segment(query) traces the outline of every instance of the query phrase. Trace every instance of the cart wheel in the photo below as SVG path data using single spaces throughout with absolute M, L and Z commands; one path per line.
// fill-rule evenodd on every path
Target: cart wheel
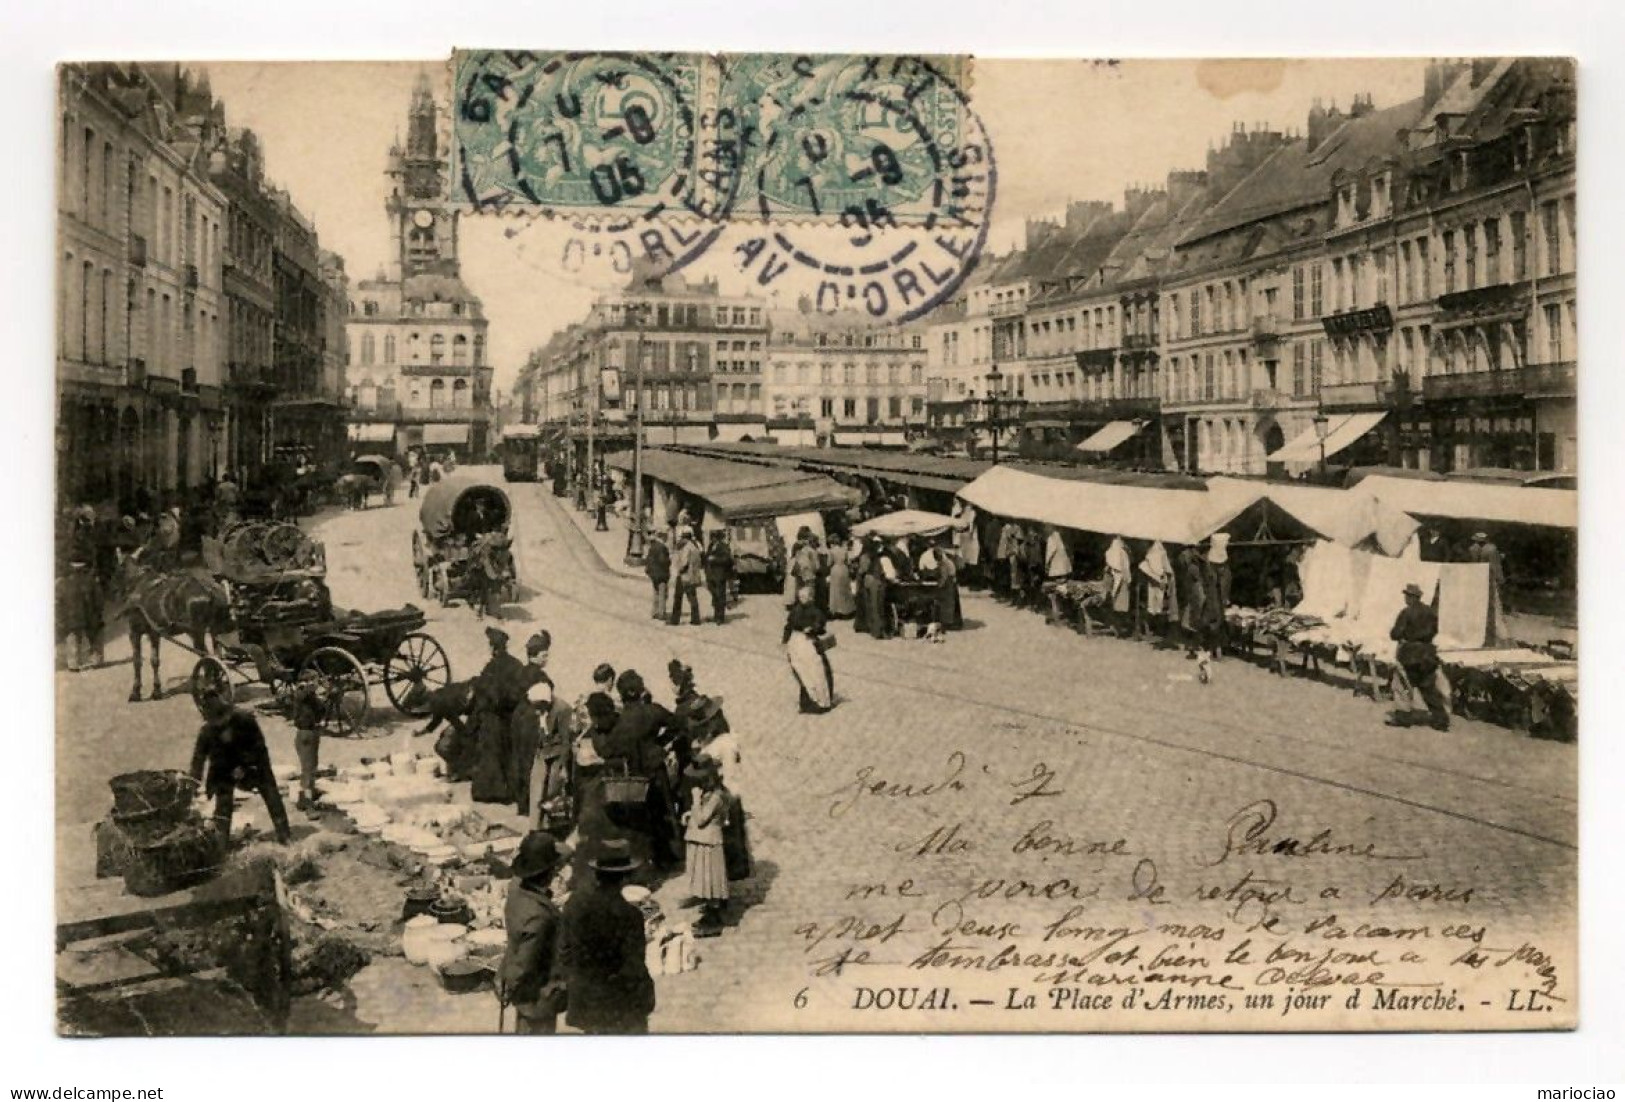
M 449 684 L 451 680 L 449 661 L 442 646 L 431 635 L 415 632 L 405 636 L 384 665 L 383 682 L 386 694 L 398 711 L 411 716 L 428 715 L 428 698 L 431 693 Z
M 274 526 L 265 535 L 261 542 L 261 552 L 266 561 L 273 566 L 285 567 L 294 565 L 306 542 L 306 535 L 297 525 L 284 523 Z
M 230 703 L 234 698 L 234 689 L 226 666 L 215 657 L 205 656 L 197 661 L 191 673 L 189 684 L 190 692 L 195 705 L 202 713 L 202 700 L 206 695 L 221 694 Z
M 320 679 L 320 692 L 327 707 L 323 726 L 337 735 L 347 737 L 357 733 L 364 723 L 368 712 L 368 689 L 365 671 L 357 659 L 344 648 L 330 646 L 318 648 L 307 659 L 299 671 L 314 670 Z

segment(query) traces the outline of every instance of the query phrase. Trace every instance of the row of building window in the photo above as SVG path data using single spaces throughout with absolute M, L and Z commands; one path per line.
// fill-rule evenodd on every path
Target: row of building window
M 709 324 L 719 328 L 736 327 L 760 327 L 762 323 L 762 308 L 756 307 L 717 305 L 713 306 L 690 303 L 640 303 L 610 304 L 607 309 L 609 324 L 613 326 L 634 325 L 657 329 L 674 326 L 697 327 Z
M 70 251 L 64 256 L 59 309 L 59 347 L 65 360 L 108 366 L 118 364 L 122 358 L 116 339 L 121 318 L 132 335 L 142 306 L 135 280 L 121 281 L 111 268 L 80 260 Z M 208 370 L 216 359 L 210 353 L 219 338 L 219 315 L 182 299 L 177 312 L 174 297 L 150 287 L 146 289 L 141 326 L 140 356 L 150 371 L 173 375 L 172 368 L 190 367 Z M 136 355 L 133 343 L 126 355 Z
M 472 389 L 466 379 L 453 380 L 448 387 L 446 380 L 436 379 L 431 381 L 425 389 L 420 382 L 415 381 L 408 391 L 408 408 L 423 408 L 426 393 L 429 408 L 472 408 Z M 382 388 L 367 380 L 352 388 L 351 392 L 359 407 L 369 410 L 377 410 L 381 398 L 393 393 L 393 388 Z
M 885 419 L 895 421 L 903 419 L 906 411 L 910 418 L 924 418 L 925 400 L 918 396 L 907 398 L 895 396 L 885 399 L 848 396 L 843 398 L 825 397 L 818 399 L 818 416 L 825 419 L 837 419 L 849 422 L 858 420 L 860 409 L 864 410 L 866 422 L 873 423 Z M 773 399 L 773 417 L 812 416 L 811 399 L 804 397 L 793 399 L 780 395 Z
M 434 333 L 427 342 L 422 341 L 421 334 L 413 332 L 407 335 L 407 358 L 404 362 L 411 364 L 424 364 L 424 347 L 426 342 L 429 365 L 439 365 L 447 362 L 446 353 L 448 343 L 444 334 Z M 397 344 L 395 335 L 386 333 L 383 343 L 383 360 L 376 360 L 377 345 L 373 334 L 363 333 L 359 343 L 359 365 L 370 366 L 377 362 L 391 366 L 397 363 Z M 471 342 L 465 334 L 455 334 L 450 342 L 450 364 L 454 366 L 469 366 Z M 484 358 L 484 336 L 476 334 L 472 340 L 472 366 L 481 366 Z
M 813 364 L 805 362 L 793 365 L 779 361 L 773 365 L 773 380 L 775 384 L 808 386 L 813 384 Z M 894 386 L 903 385 L 903 364 L 885 364 L 885 383 Z M 830 386 L 835 382 L 835 363 L 817 364 L 819 385 Z M 870 386 L 882 385 L 881 364 L 867 363 L 864 372 L 864 381 Z M 908 385 L 917 386 L 924 384 L 924 364 L 910 364 L 908 368 Z M 842 380 L 848 387 L 858 383 L 858 364 L 847 363 L 842 366 Z
M 183 193 L 178 204 L 174 187 L 161 185 L 156 174 L 147 174 L 143 191 L 140 158 L 131 156 L 120 171 L 119 157 L 111 140 L 98 135 L 93 127 L 78 127 L 72 115 L 64 115 L 60 194 L 67 209 L 87 225 L 114 236 L 121 236 L 118 218 L 122 198 L 129 231 L 144 237 L 150 250 L 147 261 L 171 266 L 194 265 L 202 272 L 217 270 L 220 265 L 220 223 L 199 209 L 195 196 Z M 118 193 L 121 180 L 124 184 L 123 196 Z

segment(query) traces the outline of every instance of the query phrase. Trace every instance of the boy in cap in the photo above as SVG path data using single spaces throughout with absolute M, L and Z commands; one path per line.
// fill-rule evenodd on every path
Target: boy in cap
M 218 691 L 205 694 L 199 701 L 205 720 L 197 736 L 189 771 L 193 779 L 202 782 L 202 792 L 214 800 L 213 817 L 223 846 L 229 842 L 237 790 L 257 792 L 265 802 L 278 842 L 287 845 L 291 836 L 289 823 L 276 782 L 264 736 L 256 720 L 250 713 L 236 708 Z
M 1437 686 L 1438 656 L 1434 641 L 1437 631 L 1437 619 L 1433 610 L 1423 599 L 1422 586 L 1413 582 L 1404 586 L 1405 606 L 1398 615 L 1390 634 L 1398 644 L 1397 659 L 1414 691 L 1419 694 L 1427 709 L 1430 724 L 1437 730 L 1448 731 L 1450 723 L 1449 713 L 1442 695 Z M 1412 714 L 1396 712 L 1386 722 L 1391 726 L 1413 726 L 1416 722 Z

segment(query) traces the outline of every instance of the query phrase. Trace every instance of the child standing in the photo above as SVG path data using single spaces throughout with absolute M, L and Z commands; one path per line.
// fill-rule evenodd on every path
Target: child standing
M 715 766 L 708 763 L 693 766 L 686 775 L 695 782 L 694 804 L 684 818 L 690 895 L 701 904 L 701 916 L 694 926 L 695 937 L 712 937 L 719 933 L 722 925 L 721 912 L 726 907 L 730 893 L 723 852 L 723 833 L 728 804 L 727 795 Z
M 326 705 L 320 693 L 319 676 L 315 670 L 307 669 L 300 674 L 293 688 L 291 716 L 295 729 L 295 748 L 300 768 L 300 791 L 296 807 L 311 817 L 315 817 L 317 796 L 315 778 L 319 763 L 320 726 L 325 717 Z

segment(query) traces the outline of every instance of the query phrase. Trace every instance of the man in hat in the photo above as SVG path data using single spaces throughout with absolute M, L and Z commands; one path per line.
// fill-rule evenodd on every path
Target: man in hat
M 651 618 L 656 620 L 665 619 L 672 563 L 670 550 L 667 546 L 665 532 L 655 531 L 650 534 L 644 558 L 644 569 L 652 587 Z
M 690 610 L 691 624 L 698 625 L 701 621 L 698 596 L 698 590 L 704 580 L 703 556 L 690 529 L 679 529 L 677 550 L 672 563 L 673 582 L 675 593 L 668 622 L 675 627 L 680 621 L 685 598 Z
M 202 784 L 202 793 L 214 800 L 213 818 L 223 846 L 229 842 L 237 790 L 257 792 L 264 801 L 278 842 L 284 844 L 290 842 L 290 826 L 273 771 L 264 735 L 254 716 L 245 710 L 237 709 L 217 690 L 202 695 L 199 703 L 205 720 L 197 736 L 190 765 L 190 776 Z
M 559 962 L 568 993 L 566 1023 L 588 1034 L 647 1034 L 648 1020 L 656 1005 L 655 986 L 646 964 L 645 920 L 641 911 L 621 895 L 621 888 L 639 867 L 624 839 L 605 842 L 590 863 L 595 884 L 572 893 L 563 910 Z
M 509 636 L 499 628 L 487 627 L 485 633 L 491 652 L 491 657 L 474 682 L 474 750 L 472 770 L 472 798 L 478 801 L 502 803 L 515 802 L 512 768 L 511 716 L 516 706 L 524 697 L 524 665 L 508 652 Z
M 1466 556 L 1468 562 L 1482 562 L 1488 564 L 1492 596 L 1497 610 L 1504 609 L 1503 593 L 1505 580 L 1502 555 L 1497 547 L 1489 538 L 1487 532 L 1479 531 L 1473 534 Z
M 1419 694 L 1427 709 L 1429 723 L 1437 730 L 1448 731 L 1450 723 L 1449 712 L 1436 683 L 1438 656 L 1434 641 L 1437 630 L 1437 619 L 1433 610 L 1424 600 L 1422 587 L 1414 582 L 1404 586 L 1405 606 L 1398 615 L 1390 634 L 1398 644 L 1397 659 L 1414 691 Z M 1390 726 L 1413 726 L 1416 722 L 1413 714 L 1396 712 L 1387 721 Z
M 523 1034 L 554 1034 L 557 1030 L 557 1016 L 565 1003 L 565 991 L 557 960 L 561 913 L 551 894 L 552 880 L 570 853 L 561 849 L 552 835 L 534 831 L 525 837 L 515 857 L 504 912 L 507 947 L 498 975 L 498 992 L 503 1002 L 516 1008 L 516 1032 Z
M 724 624 L 730 583 L 734 570 L 734 559 L 729 543 L 726 529 L 716 529 L 710 533 L 710 542 L 704 554 L 703 567 L 706 586 L 712 600 L 714 622 L 719 625 Z

